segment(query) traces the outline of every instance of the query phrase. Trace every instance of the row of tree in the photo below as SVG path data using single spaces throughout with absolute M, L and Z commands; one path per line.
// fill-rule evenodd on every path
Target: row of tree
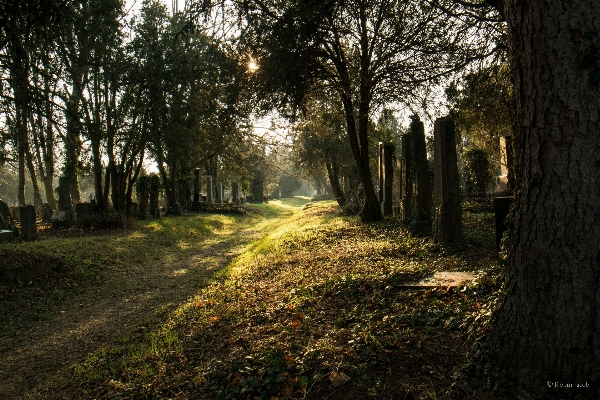
M 218 41 L 201 29 L 190 29 L 189 20 L 181 13 L 171 16 L 160 0 L 145 1 L 137 15 L 129 19 L 122 0 L 43 1 L 1 1 L 0 84 L 0 159 L 15 164 L 18 175 L 18 203 L 26 204 L 25 177 L 29 173 L 35 192 L 45 192 L 48 203 L 55 209 L 53 180 L 57 174 L 65 176 L 73 201 L 80 201 L 79 176 L 84 172 L 93 175 L 95 200 L 100 211 L 106 210 L 110 203 L 117 212 L 129 212 L 135 183 L 149 161 L 153 159 L 160 174 L 168 203 L 176 201 L 176 183 L 199 167 L 215 177 L 225 170 L 247 181 L 263 165 L 266 143 L 253 140 L 248 125 L 249 108 L 244 100 L 247 70 L 226 41 Z
M 169 15 L 158 1 L 145 1 L 138 17 L 128 23 L 120 0 L 40 0 L 36 2 L 0 0 L 0 74 L 2 158 L 19 166 L 19 203 L 25 203 L 24 178 L 27 169 L 35 182 L 39 176 L 52 203 L 51 180 L 59 168 L 68 181 L 74 198 L 78 198 L 77 174 L 86 163 L 94 173 L 96 201 L 104 208 L 110 199 L 116 210 L 125 211 L 131 200 L 131 189 L 149 155 L 155 160 L 163 180 L 168 201 L 173 201 L 176 182 L 199 165 L 214 176 L 224 170 L 262 177 L 269 152 L 264 144 L 256 146 L 245 126 L 252 111 L 276 108 L 281 114 L 301 121 L 296 131 L 298 165 L 318 155 L 335 187 L 341 168 L 354 167 L 366 198 L 360 214 L 364 222 L 382 218 L 371 176 L 372 117 L 392 101 L 419 110 L 431 86 L 479 61 L 508 51 L 510 70 L 486 70 L 487 80 L 474 75 L 465 84 L 476 90 L 489 90 L 482 82 L 498 82 L 510 76 L 513 89 L 497 95 L 497 104 L 510 102 L 515 151 L 516 196 L 510 229 L 506 293 L 489 341 L 503 366 L 514 372 L 518 382 L 537 389 L 586 388 L 600 383 L 599 307 L 600 189 L 598 182 L 600 127 L 598 123 L 600 67 L 600 7 L 597 0 L 571 0 L 567 6 L 560 0 L 365 0 L 197 0 L 188 2 L 192 20 Z M 463 109 L 457 115 L 463 125 L 477 127 L 491 106 L 453 89 L 448 92 Z M 246 72 L 249 55 L 260 67 L 253 73 Z M 496 121 L 496 132 L 505 128 L 504 116 Z

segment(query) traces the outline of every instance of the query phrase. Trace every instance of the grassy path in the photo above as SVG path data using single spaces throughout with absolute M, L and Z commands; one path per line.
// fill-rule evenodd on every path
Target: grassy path
M 37 260 L 58 255 L 65 261 L 63 269 L 32 281 L 19 284 L 0 284 L 0 315 L 0 399 L 72 398 L 75 389 L 70 378 L 77 364 L 98 350 L 119 344 L 123 337 L 141 335 L 149 332 L 169 314 L 210 282 L 218 272 L 246 250 L 247 246 L 273 230 L 301 208 L 306 200 L 290 199 L 256 207 L 258 213 L 245 216 L 212 216 L 184 217 L 137 223 L 135 228 L 119 232 L 69 234 L 63 237 L 43 236 L 38 242 L 9 244 L 0 248 L 3 262 L 29 262 L 30 257 Z
M 485 358 L 486 353 L 474 339 L 481 335 L 498 295 L 500 269 L 494 246 L 493 215 L 480 209 L 463 212 L 466 242 L 461 245 L 443 245 L 426 238 L 414 237 L 403 225 L 392 219 L 363 226 L 357 218 L 340 216 L 333 201 L 310 204 L 277 224 L 257 229 L 262 232 L 209 284 L 159 318 L 153 326 L 134 333 L 113 346 L 105 346 L 76 366 L 69 398 L 96 399 L 139 398 L 200 399 L 402 399 L 517 398 L 500 371 Z M 404 283 L 437 271 L 474 271 L 479 277 L 471 286 L 453 290 L 445 287 L 423 290 L 407 288 Z

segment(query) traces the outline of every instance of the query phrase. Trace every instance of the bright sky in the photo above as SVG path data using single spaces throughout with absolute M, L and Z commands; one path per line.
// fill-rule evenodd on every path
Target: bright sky
M 135 12 L 141 8 L 142 4 L 142 0 L 125 0 L 125 9 L 135 13 Z M 183 11 L 185 7 L 186 0 L 161 0 L 164 4 L 168 6 L 169 10 L 172 11 L 173 1 L 176 1 L 179 11 Z

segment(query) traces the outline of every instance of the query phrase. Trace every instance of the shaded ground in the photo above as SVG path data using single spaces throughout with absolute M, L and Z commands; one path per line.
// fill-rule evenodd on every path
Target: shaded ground
M 5 323 L 7 335 L 0 335 L 0 360 L 1 398 L 52 398 L 111 399 L 165 398 L 180 399 L 461 399 L 532 398 L 518 390 L 488 358 L 478 339 L 499 296 L 502 267 L 495 250 L 492 213 L 474 208 L 464 211 L 466 242 L 462 245 L 441 245 L 429 239 L 416 237 L 395 220 L 362 226 L 355 217 L 340 217 L 333 202 L 308 203 L 301 212 L 291 204 L 280 203 L 279 213 L 269 214 L 273 208 L 263 207 L 264 215 L 245 222 L 220 220 L 210 223 L 211 240 L 183 218 L 177 224 L 166 221 L 123 234 L 123 246 L 113 242 L 112 247 L 132 250 L 116 254 L 123 264 L 106 259 L 98 264 L 111 266 L 82 280 L 96 282 L 79 289 L 71 283 L 64 288 L 68 298 L 55 302 L 48 318 L 33 324 L 14 318 Z M 438 271 L 473 271 L 477 277 L 471 286 L 459 288 L 412 289 L 405 284 Z M 14 290 L 32 294 L 31 285 L 25 283 Z M 133 249 L 145 241 L 152 244 L 141 252 Z
M 149 329 L 169 312 L 204 286 L 215 272 L 222 268 L 243 251 L 246 245 L 257 238 L 271 222 L 260 219 L 262 226 L 250 226 L 246 223 L 234 224 L 224 231 L 216 230 L 210 235 L 200 236 L 194 246 L 194 253 L 178 259 L 170 251 L 153 254 L 153 259 L 128 260 L 122 266 L 118 263 L 98 271 L 97 276 L 73 277 L 75 266 L 51 273 L 28 282 L 16 283 L 0 283 L 0 399 L 47 398 L 72 398 L 72 383 L 64 379 L 71 375 L 76 364 L 101 347 L 119 342 L 122 337 Z M 62 237 L 85 235 L 88 246 L 110 241 L 113 249 L 106 250 L 108 259 L 119 258 L 119 241 L 123 241 L 126 253 L 127 241 L 136 239 L 136 231 L 126 230 L 119 232 L 102 232 L 95 234 L 84 232 L 62 233 Z M 57 239 L 55 234 L 41 236 L 40 241 Z M 0 249 L 4 255 L 17 253 L 8 253 L 6 249 Z M 3 262 L 15 262 L 7 256 Z M 174 243 L 161 243 L 166 248 Z
M 220 278 L 181 306 L 150 334 L 134 336 L 115 348 L 105 349 L 78 366 L 76 381 L 81 390 L 73 393 L 85 398 L 269 399 L 362 399 L 366 398 L 409 399 L 515 398 L 518 394 L 498 369 L 487 361 L 477 342 L 498 293 L 499 267 L 493 239 L 493 218 L 490 212 L 465 212 L 467 242 L 461 246 L 442 246 L 426 238 L 414 237 L 400 224 L 393 220 L 362 226 L 355 217 L 338 217 L 333 203 L 309 204 L 305 210 L 249 247 Z M 404 284 L 434 271 L 474 271 L 479 276 L 473 285 L 455 290 L 440 288 L 426 290 L 406 289 Z

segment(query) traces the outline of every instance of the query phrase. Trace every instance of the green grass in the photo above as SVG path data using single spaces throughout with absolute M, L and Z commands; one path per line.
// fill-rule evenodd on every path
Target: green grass
M 145 221 L 132 221 L 126 230 L 79 230 L 75 228 L 65 231 L 41 234 L 39 240 L 32 242 L 12 242 L 0 244 L 0 266 L 20 266 L 24 268 L 48 258 L 59 258 L 62 262 L 61 268 L 46 275 L 26 282 L 0 283 L 0 329 L 14 335 L 38 321 L 50 318 L 61 305 L 67 305 L 74 294 L 102 288 L 107 284 L 114 286 L 112 290 L 119 290 L 119 279 L 115 278 L 122 275 L 143 274 L 146 268 L 163 268 L 165 274 L 173 274 L 172 266 L 175 262 L 206 251 L 206 247 L 236 233 L 249 229 L 258 230 L 264 229 L 274 220 L 282 218 L 303 206 L 308 200 L 300 198 L 294 198 L 249 207 L 253 212 L 248 215 L 228 215 L 210 214 Z M 211 280 L 216 271 L 207 271 L 204 280 Z
M 464 212 L 466 242 L 463 246 L 442 245 L 426 238 L 415 237 L 398 222 L 391 220 L 362 226 L 356 217 L 339 216 L 333 202 L 310 203 L 305 206 L 298 200 L 256 206 L 257 214 L 266 218 L 253 221 L 247 229 L 264 229 L 265 234 L 247 246 L 246 251 L 217 274 L 213 282 L 155 324 L 151 332 L 126 339 L 122 345 L 102 351 L 77 367 L 75 380 L 91 391 L 104 387 L 108 396 L 137 395 L 160 397 L 176 396 L 211 399 L 256 397 L 317 398 L 379 398 L 391 395 L 412 394 L 426 398 L 463 395 L 467 388 L 473 396 L 481 392 L 502 396 L 503 385 L 473 383 L 470 379 L 477 372 L 463 373 L 468 362 L 466 338 L 480 335 L 499 291 L 499 268 L 493 242 L 493 215 L 483 212 Z M 440 270 L 478 271 L 478 280 L 467 291 L 428 290 L 424 291 L 401 289 L 401 283 Z M 333 371 L 342 371 L 352 378 L 349 383 L 333 391 L 327 376 Z M 279 222 L 269 224 L 269 217 Z

